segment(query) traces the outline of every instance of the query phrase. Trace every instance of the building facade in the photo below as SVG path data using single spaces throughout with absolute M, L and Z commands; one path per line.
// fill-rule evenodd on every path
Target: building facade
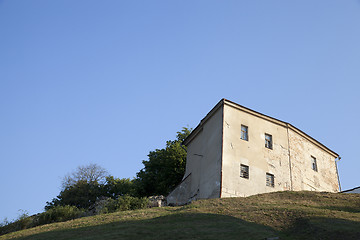
M 337 169 L 335 160 L 339 155 L 305 133 L 290 124 L 262 114 L 225 99 L 222 99 L 206 116 L 185 140 L 183 144 L 187 146 L 187 159 L 185 175 L 181 183 L 167 197 L 168 204 L 184 204 L 196 199 L 231 197 L 244 197 L 256 194 L 277 191 L 299 191 L 303 190 L 316 191 L 338 192 L 339 186 Z

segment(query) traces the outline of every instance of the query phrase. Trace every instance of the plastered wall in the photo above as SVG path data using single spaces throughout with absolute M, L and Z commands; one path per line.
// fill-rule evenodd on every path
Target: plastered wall
M 335 162 L 336 154 L 299 130 L 289 124 L 261 114 L 226 100 L 222 100 L 214 108 L 202 121 L 187 141 L 187 158 L 186 171 L 182 183 L 166 198 L 169 204 L 184 204 L 196 199 L 226 197 L 244 197 L 261 193 L 291 190 L 297 191 L 304 190 L 338 192 L 338 179 Z M 240 164 L 249 166 L 249 179 L 240 177 Z M 248 141 L 241 139 L 241 125 L 248 126 Z M 265 148 L 265 134 L 272 134 L 272 149 Z M 266 185 L 266 173 L 274 175 L 274 187 Z M 316 158 L 318 171 L 313 171 L 311 163 L 311 156 Z
M 183 181 L 173 192 L 171 192 L 167 198 L 168 203 L 183 204 L 195 199 L 218 198 L 220 197 L 221 165 L 221 161 L 222 153 L 221 149 L 222 137 L 222 114 L 223 108 L 219 107 L 211 117 L 204 122 L 196 136 L 187 146 L 187 158 L 186 169 Z
M 266 192 L 290 190 L 298 191 L 302 190 L 338 192 L 338 180 L 335 162 L 335 156 L 308 139 L 301 132 L 294 130 L 287 124 L 278 120 L 269 120 L 269 118 L 260 114 L 254 114 L 250 111 L 242 111 L 232 105 L 224 104 L 224 123 L 222 174 L 222 188 L 221 197 L 228 197 L 247 196 Z M 249 166 L 249 179 L 240 177 L 240 165 L 243 164 Z M 275 187 L 266 186 L 266 173 L 274 174 L 275 180 Z M 241 139 L 241 125 L 248 126 L 249 140 L 247 141 Z M 265 147 L 265 133 L 272 135 L 273 143 L 273 148 L 269 149 Z M 318 171 L 313 171 L 311 163 L 311 156 L 316 157 Z
M 318 147 L 307 139 L 289 128 L 290 153 L 293 184 L 293 190 L 296 191 L 302 190 L 317 191 L 337 192 L 339 188 L 335 162 L 335 157 Z M 317 167 L 317 171 L 313 171 L 311 163 L 311 156 L 316 157 Z
M 287 131 L 286 127 L 281 126 L 260 118 L 227 105 L 224 106 L 224 141 L 223 145 L 222 182 L 222 197 L 228 197 L 245 196 L 274 191 L 290 190 L 289 152 L 288 150 Z M 242 164 L 249 166 L 249 179 L 240 178 L 240 165 Z M 275 187 L 266 186 L 266 172 L 275 175 Z M 249 140 L 247 141 L 240 139 L 241 135 L 241 125 L 248 126 Z M 273 149 L 265 148 L 265 133 L 272 135 L 273 141 Z

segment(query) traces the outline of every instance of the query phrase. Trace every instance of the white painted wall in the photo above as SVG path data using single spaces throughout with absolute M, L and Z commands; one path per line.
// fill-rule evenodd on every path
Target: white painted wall
M 182 204 L 186 203 L 190 200 L 212 198 L 220 198 L 221 164 L 221 159 L 222 153 L 221 149 L 222 137 L 222 116 L 223 108 L 221 106 L 215 110 L 211 117 L 207 119 L 200 125 L 202 127 L 194 130 L 199 131 L 194 139 L 187 144 L 187 156 L 186 171 L 183 179 L 183 183 L 178 186 L 173 192 L 171 192 L 167 198 L 168 203 L 173 204 Z
M 335 162 L 338 155 L 304 133 L 289 124 L 256 112 L 226 100 L 222 100 L 208 114 L 185 142 L 187 146 L 187 157 L 186 172 L 182 182 L 167 198 L 168 203 L 183 204 L 195 199 L 226 197 L 242 197 L 267 192 L 293 190 L 297 191 L 304 190 L 317 191 L 338 192 L 338 179 Z M 249 179 L 240 178 L 240 164 L 249 165 Z M 275 187 L 266 186 L 266 173 L 274 174 L 275 178 Z M 241 125 L 248 126 L 249 140 L 247 141 L 241 139 Z M 265 134 L 272 134 L 273 148 L 269 149 L 265 147 Z M 316 158 L 318 171 L 314 171 L 311 166 L 311 155 Z
M 248 196 L 261 193 L 289 190 L 299 191 L 303 190 L 316 191 L 338 192 L 339 188 L 335 162 L 335 156 L 319 144 L 305 136 L 302 132 L 281 121 L 260 114 L 232 103 L 225 102 L 224 111 L 224 123 L 222 175 L 222 197 Z M 242 164 L 249 166 L 250 179 L 240 178 L 240 165 Z M 275 175 L 275 187 L 266 186 L 266 172 Z M 249 134 L 249 141 L 245 141 L 241 139 L 241 125 L 247 125 Z M 265 147 L 265 134 L 272 134 L 273 145 L 273 149 L 269 149 Z M 316 157 L 318 171 L 313 170 L 311 164 L 311 156 Z
M 290 190 L 290 177 L 287 132 L 286 127 L 278 125 L 225 104 L 224 111 L 224 123 L 223 168 L 222 197 L 226 197 L 247 196 L 262 193 L 275 191 Z M 249 179 L 240 178 L 240 165 L 242 164 L 249 166 Z M 275 175 L 275 187 L 266 186 L 266 172 Z M 241 140 L 241 125 L 248 125 L 249 141 Z M 265 148 L 265 133 L 272 135 L 273 143 L 273 149 Z

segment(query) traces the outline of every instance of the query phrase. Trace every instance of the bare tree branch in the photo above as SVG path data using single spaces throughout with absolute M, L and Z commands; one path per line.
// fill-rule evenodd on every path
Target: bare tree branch
M 63 180 L 62 181 L 62 189 L 75 185 L 76 183 L 80 181 L 84 181 L 90 183 L 95 183 L 93 182 L 102 183 L 106 180 L 105 179 L 109 174 L 105 169 L 98 165 L 93 163 L 85 166 L 79 166 L 75 171 L 64 176 Z

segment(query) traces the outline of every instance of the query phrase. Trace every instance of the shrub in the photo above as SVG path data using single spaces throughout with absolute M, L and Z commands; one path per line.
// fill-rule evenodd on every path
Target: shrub
M 74 219 L 80 217 L 83 213 L 83 211 L 74 206 L 70 206 L 66 205 L 67 206 L 56 206 L 42 213 L 38 216 L 38 221 L 37 225 L 41 225 L 56 222 L 60 222 L 69 220 Z
M 23 210 L 19 210 L 19 215 L 17 219 L 12 221 L 9 221 L 5 218 L 1 224 L 0 222 L 0 235 L 6 234 L 7 233 L 21 230 L 32 227 L 33 219 L 33 217 L 29 216 L 27 211 Z
M 10 224 L 12 222 L 10 221 L 6 218 L 3 218 L 5 219 L 1 221 L 0 224 L 0 228 Z
M 17 223 L 19 229 L 25 229 L 29 227 L 32 222 L 32 218 L 30 217 L 29 216 L 28 212 L 24 210 L 19 210 L 20 214 L 18 217 L 18 219 L 14 222 Z
M 114 199 L 108 198 L 104 204 L 102 205 L 102 209 L 99 209 L 98 213 L 109 213 L 118 211 L 122 211 L 139 209 L 144 208 L 148 206 L 148 199 L 146 198 L 140 198 L 134 197 L 127 195 L 123 195 L 125 196 L 120 196 L 116 199 Z

